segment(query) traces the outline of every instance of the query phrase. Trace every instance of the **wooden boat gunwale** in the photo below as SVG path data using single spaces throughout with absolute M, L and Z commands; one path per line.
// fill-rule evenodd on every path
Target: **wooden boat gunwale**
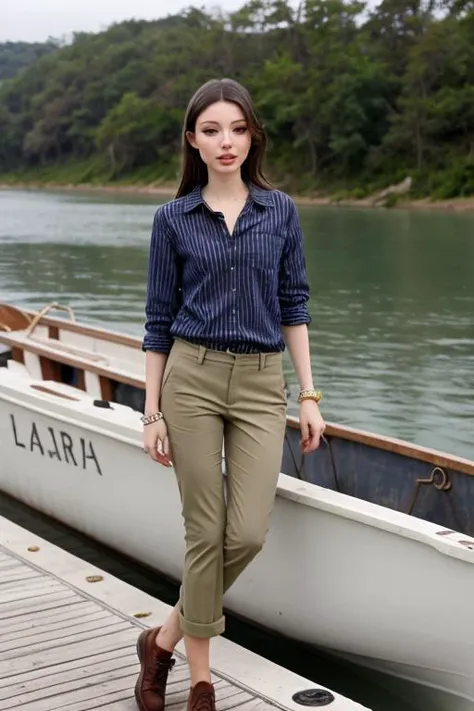
M 326 435 L 361 444 L 366 446 L 391 452 L 410 458 L 430 463 L 435 467 L 456 471 L 474 477 L 474 461 L 387 436 L 371 433 L 344 425 L 327 422 Z M 57 341 L 60 329 L 141 350 L 141 342 L 139 338 L 94 325 L 81 323 L 46 315 L 39 318 L 38 325 L 49 328 L 49 338 Z M 28 350 L 44 358 L 52 358 L 56 361 L 80 369 L 85 369 L 96 374 L 102 379 L 110 379 L 140 389 L 144 389 L 144 379 L 131 376 L 116 369 L 101 366 L 86 359 L 53 349 L 32 340 L 28 342 Z M 18 351 L 25 347 L 25 342 L 20 343 L 15 340 L 15 331 L 0 332 L 0 341 L 12 347 L 13 359 L 22 362 L 22 353 Z M 294 429 L 299 429 L 298 417 L 287 415 L 287 425 Z M 111 389 L 104 383 L 104 399 L 108 399 L 107 392 Z M 25 310 L 27 316 L 33 318 L 37 312 Z

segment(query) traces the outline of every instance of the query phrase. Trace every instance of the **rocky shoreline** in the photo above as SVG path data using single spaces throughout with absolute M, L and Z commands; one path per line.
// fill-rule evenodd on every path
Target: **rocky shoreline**
M 177 186 L 172 184 L 152 185 L 117 185 L 67 184 L 51 182 L 43 183 L 28 182 L 26 183 L 0 183 L 0 190 L 54 190 L 89 193 L 132 194 L 130 195 L 162 196 L 172 198 Z M 474 196 L 467 198 L 455 198 L 447 200 L 435 201 L 428 198 L 420 199 L 411 199 L 401 198 L 391 209 L 430 210 L 436 210 L 456 212 L 467 212 L 474 211 Z M 328 206 L 373 209 L 388 209 L 384 205 L 374 204 L 374 197 L 359 199 L 345 199 L 335 200 L 329 196 L 307 195 L 297 195 L 291 195 L 297 204 L 311 206 Z

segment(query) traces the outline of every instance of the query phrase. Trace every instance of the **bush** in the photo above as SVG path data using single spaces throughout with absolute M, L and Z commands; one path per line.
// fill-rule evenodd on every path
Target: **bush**
M 388 195 L 384 203 L 384 207 L 389 209 L 392 208 L 396 207 L 399 202 L 403 201 L 408 196 L 393 193 L 389 195 Z
M 359 200 L 363 199 L 368 195 L 367 190 L 362 187 L 357 187 L 351 191 L 350 195 L 352 199 Z
M 451 199 L 457 197 L 467 197 L 474 194 L 474 161 L 470 160 L 461 160 L 452 165 L 445 171 L 434 174 L 432 181 L 430 193 L 432 199 L 437 200 L 442 200 Z

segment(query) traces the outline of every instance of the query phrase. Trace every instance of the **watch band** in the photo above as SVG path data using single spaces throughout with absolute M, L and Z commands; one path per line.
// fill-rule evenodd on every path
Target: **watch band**
M 313 389 L 304 390 L 300 391 L 297 401 L 299 404 L 305 400 L 312 400 L 319 404 L 322 398 L 322 393 Z
M 162 412 L 158 412 L 150 415 L 145 415 L 141 417 L 141 422 L 142 420 L 143 425 L 146 425 L 154 423 L 164 419 L 163 413 Z

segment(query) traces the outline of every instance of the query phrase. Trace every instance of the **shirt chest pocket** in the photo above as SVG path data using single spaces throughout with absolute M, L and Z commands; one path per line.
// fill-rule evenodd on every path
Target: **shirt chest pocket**
M 244 265 L 259 270 L 275 270 L 279 268 L 284 244 L 284 238 L 280 235 L 276 233 L 261 231 L 246 234 L 242 249 L 242 260 Z

